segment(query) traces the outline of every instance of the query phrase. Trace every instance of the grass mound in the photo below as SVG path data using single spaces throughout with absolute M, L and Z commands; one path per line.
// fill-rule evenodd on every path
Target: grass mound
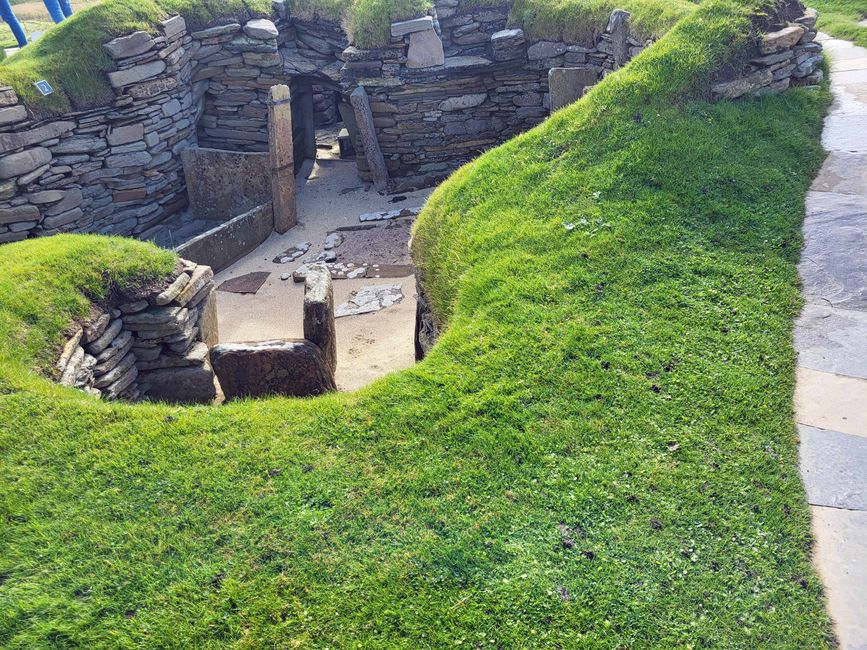
M 711 0 L 631 63 L 545 123 L 461 169 L 436 191 L 418 222 L 413 248 L 439 319 L 449 327 L 425 362 L 355 393 L 305 400 L 274 399 L 195 408 L 102 403 L 20 372 L 38 351 L 0 359 L 0 643 L 13 648 L 78 645 L 92 647 L 643 647 L 833 647 L 831 630 L 809 559 L 809 517 L 798 473 L 791 407 L 794 357 L 790 327 L 800 304 L 796 271 L 805 191 L 823 156 L 818 141 L 827 93 L 802 90 L 754 101 L 712 104 L 701 101 L 709 72 L 729 57 L 748 23 L 750 6 L 730 0 Z M 83 236 L 3 246 L 0 265 L 35 260 L 30 286 L 3 285 L 3 310 L 2 349 L 56 337 L 59 319 L 81 312 L 74 296 L 97 282 L 62 269 L 112 265 L 118 278 L 165 271 L 169 262 L 147 245 Z M 58 312 L 27 307 L 35 290 Z
M 863 47 L 867 47 L 867 27 L 858 24 L 867 18 L 867 4 L 862 0 L 818 0 L 810 4 L 819 10 L 820 16 L 817 27 L 821 30 L 841 39 L 849 40 Z

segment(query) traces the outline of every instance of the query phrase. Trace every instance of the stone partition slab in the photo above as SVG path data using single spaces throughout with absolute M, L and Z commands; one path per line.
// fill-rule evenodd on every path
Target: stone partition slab
M 195 218 L 224 221 L 270 201 L 271 192 L 268 154 L 225 151 L 194 147 L 183 150 L 181 155 L 191 214 Z

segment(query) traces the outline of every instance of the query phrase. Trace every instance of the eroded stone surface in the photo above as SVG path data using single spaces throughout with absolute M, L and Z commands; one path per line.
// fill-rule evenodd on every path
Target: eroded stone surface
M 867 379 L 867 312 L 814 305 L 806 305 L 796 322 L 794 336 L 795 346 L 799 354 L 798 365 L 817 370 Z
M 827 192 L 809 192 L 807 198 L 807 213 L 803 226 L 805 242 L 799 269 L 803 282 L 804 292 L 810 302 L 851 309 L 867 309 L 867 196 L 850 195 Z
M 817 428 L 838 431 L 842 433 L 867 437 L 867 380 L 833 374 L 801 367 L 797 369 L 797 380 L 795 396 L 795 406 L 796 418 L 799 423 Z

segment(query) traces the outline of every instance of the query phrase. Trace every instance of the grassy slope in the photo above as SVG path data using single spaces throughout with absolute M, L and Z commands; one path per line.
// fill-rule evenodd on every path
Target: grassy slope
M 800 305 L 795 266 L 805 190 L 822 157 L 817 138 L 828 95 L 800 90 L 760 101 L 713 105 L 691 99 L 694 89 L 725 53 L 747 20 L 725 0 L 712 0 L 629 66 L 541 126 L 461 169 L 435 193 L 417 225 L 414 250 L 447 331 L 426 361 L 355 394 L 304 400 L 273 399 L 211 408 L 103 404 L 37 379 L 7 357 L 19 326 L 38 340 L 57 334 L 59 315 L 72 316 L 68 293 L 84 281 L 78 274 L 33 273 L 44 304 L 37 314 L 26 309 L 30 294 L 15 281 L 2 287 L 3 336 L 0 372 L 0 645 L 14 648 L 79 645 L 91 647 L 451 647 L 829 647 L 830 628 L 809 559 L 809 518 L 798 473 L 791 407 L 793 375 L 792 320 Z M 63 270 L 82 247 L 163 271 L 167 262 L 144 243 L 117 255 L 117 240 L 71 237 L 0 247 L 0 266 L 25 259 Z
M 839 38 L 850 40 L 863 47 L 867 47 L 867 27 L 858 26 L 859 22 L 867 18 L 867 3 L 863 0 L 815 0 L 809 4 L 816 7 L 820 13 L 820 17 L 818 25 L 819 29 Z

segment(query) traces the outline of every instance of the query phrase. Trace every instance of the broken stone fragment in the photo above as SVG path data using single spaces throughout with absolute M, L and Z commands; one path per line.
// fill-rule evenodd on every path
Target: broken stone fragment
M 187 285 L 190 280 L 190 275 L 185 272 L 181 272 L 178 276 L 171 284 L 153 298 L 153 303 L 158 306 L 163 306 L 167 305 L 174 300 Z
M 317 395 L 336 389 L 333 374 L 327 365 L 318 346 L 306 340 L 281 340 L 219 344 L 211 349 L 211 361 L 223 392 L 227 400 L 243 397 L 260 397 L 270 395 L 282 395 L 303 397 Z
M 59 372 L 63 373 L 73 356 L 79 346 L 81 340 L 83 335 L 83 329 L 79 327 L 67 341 L 64 345 L 59 358 L 55 366 Z
M 324 241 L 324 250 L 330 250 L 339 247 L 343 241 L 343 237 L 340 233 L 336 232 L 332 232 L 327 235 Z
M 111 319 L 111 315 L 105 311 L 97 314 L 93 319 L 84 326 L 83 331 L 82 342 L 85 344 L 91 343 L 101 336 L 106 330 Z
M 370 285 L 362 287 L 351 294 L 348 301 L 338 306 L 334 311 L 336 318 L 379 311 L 402 301 L 403 297 L 400 283 L 392 285 Z
M 86 346 L 86 351 L 92 355 L 97 355 L 107 348 L 112 341 L 117 337 L 123 326 L 123 321 L 119 318 L 115 318 L 108 326 L 103 334 L 97 339 Z
M 244 33 L 251 38 L 262 40 L 276 39 L 279 34 L 276 26 L 272 21 L 265 19 L 254 19 L 247 22 L 243 28 Z
M 138 31 L 129 35 L 116 38 L 102 46 L 112 58 L 116 60 L 138 55 L 148 51 L 153 47 L 154 43 L 153 39 L 150 34 L 143 31 Z

